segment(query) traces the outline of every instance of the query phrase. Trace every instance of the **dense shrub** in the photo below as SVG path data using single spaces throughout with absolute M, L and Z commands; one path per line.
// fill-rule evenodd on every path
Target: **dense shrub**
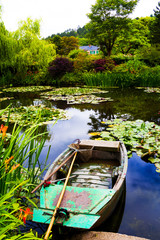
M 130 54 L 126 55 L 122 54 L 117 54 L 119 55 L 115 55 L 111 56 L 112 60 L 114 60 L 115 64 L 117 65 L 122 64 L 131 60 L 134 60 L 134 56 Z
M 87 52 L 83 51 L 81 52 L 79 52 L 77 56 L 74 60 L 74 66 L 75 72 L 86 72 L 93 71 L 94 67 L 94 61 L 100 57 L 97 55 L 89 55 Z
M 94 70 L 97 72 L 103 72 L 107 70 L 110 71 L 115 67 L 115 65 L 114 61 L 110 58 L 105 58 L 103 59 L 99 59 L 95 60 L 94 65 Z
M 52 61 L 49 65 L 51 65 L 48 68 L 49 73 L 53 79 L 54 78 L 57 79 L 57 78 L 61 78 L 65 73 L 72 72 L 74 68 L 73 67 L 73 63 L 70 59 L 63 57 L 57 57 L 56 59 Z
M 144 70 L 148 68 L 144 62 L 137 60 L 131 60 L 127 62 L 119 65 L 115 67 L 116 68 L 112 71 L 120 73 L 121 71 L 121 73 L 128 72 L 133 73 L 137 73 Z
M 71 51 L 70 52 L 68 55 L 69 58 L 73 59 L 77 58 L 77 57 L 79 53 L 83 53 L 84 51 L 80 49 L 75 49 Z
M 82 79 L 82 74 L 80 73 L 75 73 L 77 74 L 73 73 L 67 73 L 61 78 L 60 85 L 61 87 L 74 86 L 72 87 L 77 86 L 83 86 L 84 84 L 83 80 Z
M 148 47 L 144 47 L 139 50 L 137 54 L 138 58 L 143 60 L 148 66 L 153 67 L 159 65 L 160 65 L 160 45 L 156 45 L 158 46 L 153 46 L 149 48 Z
M 94 64 L 94 68 L 96 72 L 102 72 L 106 70 L 106 60 L 104 59 L 99 59 L 95 61 Z

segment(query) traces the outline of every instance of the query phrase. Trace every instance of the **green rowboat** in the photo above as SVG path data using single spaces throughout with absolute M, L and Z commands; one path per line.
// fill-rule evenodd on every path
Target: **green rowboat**
M 126 176 L 128 163 L 127 152 L 124 144 L 118 141 L 88 140 L 81 140 L 76 143 L 69 145 L 67 149 L 61 154 L 58 157 L 52 164 L 48 170 L 44 178 L 43 185 L 40 192 L 40 206 L 38 209 L 34 209 L 33 214 L 33 221 L 48 224 L 50 223 L 53 214 L 60 196 L 66 176 L 75 152 L 77 152 L 77 154 L 69 180 L 62 200 L 59 208 L 57 212 L 54 224 L 71 228 L 86 229 L 90 229 L 98 226 L 110 216 L 115 208 L 121 195 L 124 181 Z

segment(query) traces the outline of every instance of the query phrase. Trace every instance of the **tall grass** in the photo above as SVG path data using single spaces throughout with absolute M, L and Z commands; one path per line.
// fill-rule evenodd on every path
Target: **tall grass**
M 0 240 L 3 239 L 9 240 L 16 239 L 40 239 L 34 236 L 32 232 L 24 234 L 18 233 L 18 226 L 22 224 L 22 222 L 19 218 L 20 208 L 24 208 L 24 212 L 27 204 L 34 205 L 34 202 L 29 199 L 30 195 L 30 191 L 39 183 L 39 177 L 45 169 L 47 159 L 48 159 L 50 147 L 46 157 L 43 162 L 43 166 L 39 161 L 39 158 L 45 143 L 47 133 L 38 133 L 38 128 L 36 124 L 22 131 L 23 127 L 18 126 L 15 124 L 12 131 L 10 138 L 7 137 L 8 126 L 9 121 L 7 121 L 6 126 L 1 125 L 0 130 L 0 216 L 1 214 L 0 223 Z M 22 201 L 25 197 L 25 204 L 22 204 Z M 0 116 L 2 114 L 4 110 L 0 112 Z
M 136 73 L 132 72 L 118 72 L 92 73 L 84 73 L 82 76 L 84 83 L 88 86 L 97 86 L 106 88 L 109 87 L 119 87 L 123 88 L 128 87 L 160 87 L 160 68 L 157 67 L 156 69 L 148 69 Z
M 0 197 L 0 239 L 7 240 L 15 240 L 13 239 L 20 240 L 20 239 L 23 240 L 31 239 L 35 240 L 40 239 L 34 235 L 32 231 L 22 234 L 18 229 L 19 226 L 22 225 L 22 222 L 18 217 L 20 206 L 20 204 L 18 203 L 16 198 L 14 198 L 14 194 L 17 189 L 25 185 L 26 183 L 27 182 L 22 182 L 18 184 L 11 188 L 9 192 L 5 194 Z

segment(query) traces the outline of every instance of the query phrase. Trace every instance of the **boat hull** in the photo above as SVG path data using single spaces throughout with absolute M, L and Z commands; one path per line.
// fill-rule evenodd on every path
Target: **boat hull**
M 96 141 L 89 140 L 82 142 L 81 149 L 78 150 L 80 153 L 78 157 L 79 164 L 84 161 L 89 162 L 90 164 L 90 159 L 94 159 L 98 156 L 112 163 L 115 159 L 119 161 L 119 166 L 113 167 L 119 172 L 112 188 L 108 188 L 103 179 L 110 174 L 105 173 L 105 169 L 102 168 L 103 172 L 93 172 L 95 166 L 93 165 L 91 170 L 88 175 L 85 168 L 77 168 L 79 169 L 74 171 L 76 178 L 76 182 L 71 180 L 71 186 L 67 186 L 60 208 L 61 210 L 60 214 L 56 218 L 55 225 L 66 226 L 66 227 L 82 229 L 92 229 L 97 227 L 103 223 L 112 213 L 116 207 L 122 193 L 123 185 L 126 175 L 128 163 L 127 152 L 123 143 L 105 144 L 105 141 Z M 33 221 L 50 224 L 50 220 L 59 198 L 63 185 L 57 185 L 58 174 L 54 174 L 49 180 L 55 181 L 56 184 L 45 187 L 43 186 L 40 193 L 40 209 L 34 209 L 33 217 Z M 46 180 L 53 170 L 67 158 L 76 150 L 71 146 L 64 151 L 55 161 L 51 166 L 46 174 L 45 178 Z M 87 187 L 87 175 L 93 178 L 91 181 L 96 188 L 92 187 Z M 67 164 L 70 165 L 72 158 Z M 91 160 L 91 165 L 93 164 L 93 160 Z M 85 178 L 83 182 L 81 178 Z M 76 187 L 73 185 L 77 184 Z

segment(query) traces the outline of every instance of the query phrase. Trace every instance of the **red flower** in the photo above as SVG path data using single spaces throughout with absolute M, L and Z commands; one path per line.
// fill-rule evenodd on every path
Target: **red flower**
M 26 224 L 26 219 L 28 215 L 33 215 L 33 212 L 30 211 L 30 208 L 28 208 L 25 210 L 24 210 L 20 208 L 20 212 L 19 219 L 23 219 L 24 224 Z M 24 216 L 23 214 L 24 211 Z
M 5 125 L 1 124 L 0 130 L 0 134 L 2 131 L 3 135 L 2 133 L 2 140 L 6 135 L 6 131 L 7 133 L 8 126 L 3 126 Z

